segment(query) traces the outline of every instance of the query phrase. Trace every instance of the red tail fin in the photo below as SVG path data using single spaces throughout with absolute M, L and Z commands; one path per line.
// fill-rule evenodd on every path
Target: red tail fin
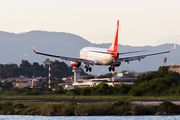
M 110 48 L 109 49 L 113 51 L 117 52 L 118 41 L 118 37 L 119 25 L 119 19 L 117 22 L 117 27 L 114 40 Z

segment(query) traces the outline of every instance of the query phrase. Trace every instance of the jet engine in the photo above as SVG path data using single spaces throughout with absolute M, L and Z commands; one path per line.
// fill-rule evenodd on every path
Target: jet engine
M 119 67 L 121 65 L 121 61 L 120 63 L 112 65 L 112 67 Z
M 81 63 L 82 62 L 77 62 L 71 61 L 71 66 L 74 67 L 80 67 Z

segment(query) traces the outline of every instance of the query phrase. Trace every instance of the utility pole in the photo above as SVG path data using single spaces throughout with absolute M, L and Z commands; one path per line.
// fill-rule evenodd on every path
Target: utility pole
M 49 66 L 49 88 L 51 88 L 51 79 L 50 81 L 51 73 L 51 65 L 52 61 L 48 61 L 48 63 L 47 63 Z
M 114 86 L 114 71 L 112 71 L 112 86 Z

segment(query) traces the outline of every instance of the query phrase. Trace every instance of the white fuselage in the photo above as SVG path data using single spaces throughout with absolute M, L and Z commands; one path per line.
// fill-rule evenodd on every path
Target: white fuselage
M 94 61 L 94 64 L 97 65 L 111 65 L 111 62 L 112 64 L 114 60 L 115 62 L 115 58 L 112 57 L 111 54 L 107 54 L 107 49 L 103 48 L 91 47 L 83 47 L 85 48 L 81 49 L 80 54 L 80 58 L 82 58 Z

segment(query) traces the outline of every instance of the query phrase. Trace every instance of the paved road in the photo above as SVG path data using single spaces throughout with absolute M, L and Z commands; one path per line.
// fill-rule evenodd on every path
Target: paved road
M 141 101 L 137 100 L 132 102 L 135 103 L 145 105 L 157 105 L 163 102 L 164 101 L 169 101 L 175 104 L 180 105 L 180 100 L 139 100 Z
M 113 102 L 118 101 L 122 101 L 122 99 L 101 99 L 103 100 L 97 99 L 92 99 L 94 100 L 90 99 L 0 99 L 0 101 L 7 101 L 22 102 L 69 102 L 84 103 L 88 103 L 103 102 L 109 102 L 109 101 Z M 180 105 L 180 100 L 129 100 L 132 101 L 134 103 L 146 105 L 154 105 L 162 103 L 164 101 L 171 101 L 172 103 Z

